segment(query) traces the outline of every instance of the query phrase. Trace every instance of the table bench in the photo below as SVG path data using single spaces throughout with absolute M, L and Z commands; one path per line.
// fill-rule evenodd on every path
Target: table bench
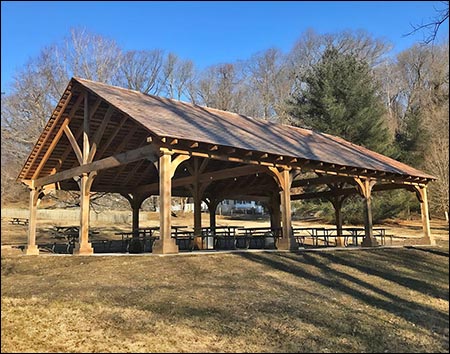
M 75 244 L 79 239 L 79 226 L 55 226 L 50 232 L 52 233 L 52 237 L 59 240 L 64 240 L 66 244 L 66 253 L 71 253 Z M 92 237 L 99 234 L 99 231 L 89 230 L 89 239 L 91 242 L 95 242 Z M 100 240 L 103 244 L 105 248 L 108 243 L 108 240 Z M 52 246 L 53 252 L 56 247 L 56 242 Z
M 29 224 L 29 219 L 27 218 L 20 218 L 14 217 L 9 220 L 9 223 L 13 225 L 23 225 L 25 226 Z
M 276 249 L 277 240 L 281 237 L 282 233 L 282 228 L 258 227 L 254 228 L 240 228 L 239 230 L 245 233 L 241 236 L 238 236 L 237 244 L 238 248 L 263 249 Z
M 184 250 L 193 251 L 195 246 L 194 238 L 194 231 L 189 231 L 185 230 L 181 231 L 176 230 L 176 231 L 172 233 L 171 237 L 175 239 L 175 241 L 179 248 L 179 250 Z

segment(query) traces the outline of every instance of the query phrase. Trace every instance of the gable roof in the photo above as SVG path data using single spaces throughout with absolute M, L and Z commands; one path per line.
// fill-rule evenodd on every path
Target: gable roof
M 273 123 L 234 113 L 146 94 L 131 90 L 82 79 L 76 78 L 78 82 L 100 96 L 159 136 L 191 140 L 225 146 L 306 159 L 336 164 L 427 178 L 434 177 L 393 159 L 360 146 L 351 143 L 339 137 L 293 126 Z
M 79 78 L 72 78 L 71 83 L 77 83 L 113 106 L 136 122 L 145 133 L 164 137 L 188 140 L 242 149 L 339 165 L 429 179 L 435 179 L 435 177 L 393 159 L 347 141 L 338 137 L 292 126 L 272 123 L 229 112 L 146 94 L 131 90 Z M 19 176 L 22 178 L 26 175 L 27 163 Z M 35 147 L 30 156 L 37 153 Z M 46 133 L 45 129 L 40 141 Z

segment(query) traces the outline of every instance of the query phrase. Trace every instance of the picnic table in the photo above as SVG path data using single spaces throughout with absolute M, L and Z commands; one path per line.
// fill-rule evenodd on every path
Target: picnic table
M 173 231 L 171 237 L 175 239 L 175 241 L 179 248 L 179 250 L 186 250 L 193 251 L 194 247 L 195 247 L 194 238 L 194 232 L 192 229 L 191 231 L 187 230 L 178 231 L 178 229 L 182 228 L 186 228 L 184 227 L 177 227 L 177 228 L 174 233 Z
M 276 248 L 277 239 L 281 237 L 282 233 L 282 228 L 260 227 L 254 227 L 252 228 L 239 228 L 240 231 L 243 231 L 243 236 L 238 237 L 237 244 L 238 248 L 257 248 L 255 249 L 264 248 Z
M 122 250 L 125 252 L 130 252 L 131 249 L 130 246 L 132 242 L 139 241 L 141 245 L 142 252 L 151 251 L 155 240 L 160 238 L 154 234 L 161 229 L 158 225 L 153 227 L 149 227 L 139 228 L 133 231 L 124 231 L 115 233 L 116 235 L 120 235 L 122 240 Z M 182 240 L 178 241 L 183 244 L 188 233 L 179 231 L 180 229 L 187 228 L 187 226 L 172 226 L 172 229 L 175 230 L 171 235 L 179 235 Z
M 305 246 L 305 241 L 307 238 L 311 238 L 313 246 L 319 246 L 320 241 L 324 246 L 337 245 L 337 228 L 311 227 L 301 227 L 299 228 L 293 228 L 293 234 L 299 246 Z M 351 246 L 357 246 L 361 243 L 365 236 L 365 229 L 361 227 L 342 227 L 342 236 L 344 239 L 344 243 L 345 247 Z M 383 228 L 373 228 L 375 238 L 379 238 L 381 244 L 385 244 L 386 230 Z M 333 238 L 335 242 L 331 242 Z
M 237 230 L 241 226 L 226 225 L 224 226 L 217 226 L 213 228 L 209 227 L 205 227 L 201 228 L 201 232 L 202 244 L 204 249 L 236 249 L 236 244 Z
M 329 232 L 330 229 L 327 229 L 323 227 L 297 227 L 292 229 L 293 235 L 299 247 L 304 247 L 306 243 L 305 244 L 306 239 L 310 238 L 313 246 L 319 246 L 319 241 L 322 241 L 323 245 L 330 246 L 330 236 L 333 236 Z
M 25 225 L 25 226 L 29 224 L 29 219 L 27 218 L 23 218 L 13 217 L 9 222 L 14 225 Z
M 67 245 L 66 249 L 67 253 L 70 253 L 70 249 L 74 247 L 75 243 L 79 240 L 79 226 L 54 226 L 54 230 L 51 230 L 54 239 L 65 240 Z M 89 237 L 99 234 L 99 231 L 89 230 Z M 53 244 L 53 250 L 56 246 L 56 243 Z M 103 243 L 107 242 L 106 240 L 102 240 Z

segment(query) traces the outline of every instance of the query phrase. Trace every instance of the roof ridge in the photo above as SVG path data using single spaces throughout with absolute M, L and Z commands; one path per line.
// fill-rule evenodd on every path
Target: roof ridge
M 136 93 L 142 95 L 151 97 L 157 99 L 161 99 L 166 100 L 180 104 L 186 105 L 195 108 L 200 108 L 205 109 L 209 111 L 214 111 L 248 119 L 271 126 L 294 127 L 294 128 L 314 132 L 312 129 L 298 127 L 288 124 L 281 123 L 271 122 L 263 118 L 246 115 L 230 111 L 221 110 L 217 108 L 200 105 L 194 103 L 156 95 L 141 92 L 141 91 L 131 89 L 98 81 L 96 81 L 79 77 L 74 77 L 72 78 L 78 81 L 87 81 L 105 86 L 112 87 L 122 90 Z

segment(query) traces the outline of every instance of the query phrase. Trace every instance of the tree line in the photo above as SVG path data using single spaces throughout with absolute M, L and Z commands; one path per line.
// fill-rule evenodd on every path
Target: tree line
M 430 207 L 437 216 L 448 210 L 449 170 L 448 68 L 449 61 L 448 42 L 427 44 L 419 43 L 394 55 L 392 44 L 363 31 L 346 31 L 322 35 L 312 30 L 302 33 L 291 49 L 285 53 L 276 48 L 269 48 L 244 59 L 226 63 L 219 63 L 200 70 L 192 61 L 160 49 L 125 51 L 112 39 L 80 29 L 72 29 L 70 34 L 59 42 L 44 48 L 15 74 L 10 90 L 2 95 L 1 113 L 2 135 L 2 203 L 22 199 L 25 188 L 14 181 L 71 76 L 75 76 L 132 89 L 146 93 L 212 107 L 274 122 L 286 123 L 340 136 L 350 141 L 389 156 L 435 175 L 439 179 L 430 185 Z M 395 192 L 379 204 L 390 206 L 390 212 L 400 213 L 412 200 L 402 192 Z

